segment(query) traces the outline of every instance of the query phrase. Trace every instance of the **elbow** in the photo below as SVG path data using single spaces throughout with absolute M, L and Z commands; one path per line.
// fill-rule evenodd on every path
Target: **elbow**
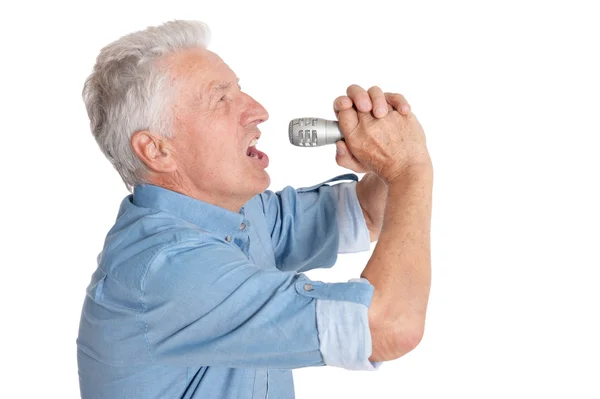
M 413 350 L 418 346 L 422 339 L 424 334 L 424 327 L 421 323 L 421 325 L 401 329 L 401 331 L 397 332 L 394 337 L 394 358 L 396 359 L 403 356 Z
M 424 322 L 408 322 L 404 321 L 401 323 L 396 323 L 392 324 L 388 323 L 380 328 L 376 328 L 372 329 L 372 356 L 368 359 L 374 362 L 395 360 L 405 355 L 413 350 L 418 346 L 422 339 L 424 334 Z
M 426 308 L 418 309 L 409 309 L 405 306 L 398 308 L 398 303 L 395 307 L 387 302 L 383 303 L 379 297 L 374 297 L 369 310 L 369 320 L 372 342 L 372 354 L 371 361 L 385 361 L 394 360 L 405 355 L 415 349 L 420 343 L 424 335 L 426 314 Z

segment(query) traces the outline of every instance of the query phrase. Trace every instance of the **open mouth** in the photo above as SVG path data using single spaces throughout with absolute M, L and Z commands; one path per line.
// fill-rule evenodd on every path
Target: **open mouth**
M 251 158 L 250 162 L 254 164 L 254 165 L 263 169 L 268 167 L 269 163 L 269 157 L 264 153 L 258 150 L 256 146 L 258 139 L 256 138 L 249 143 L 246 154 L 250 158 Z
M 256 149 L 257 139 L 253 139 L 250 143 L 247 152 L 247 156 L 251 157 L 252 158 L 262 159 L 265 154 L 260 151 Z

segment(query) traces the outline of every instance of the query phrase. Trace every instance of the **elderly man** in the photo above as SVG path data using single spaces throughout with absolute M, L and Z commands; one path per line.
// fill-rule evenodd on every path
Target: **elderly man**
M 400 94 L 383 93 L 377 86 L 366 91 L 354 84 L 333 105 L 346 141 L 338 143 L 337 163 L 358 172 L 367 172 L 359 182 L 355 174 L 344 175 L 308 188 L 269 191 L 268 156 L 255 147 L 261 134 L 257 126 L 269 117 L 265 109 L 241 89 L 236 74 L 215 54 L 206 49 L 208 28 L 201 22 L 175 21 L 127 35 L 102 49 L 83 92 L 93 135 L 132 193 L 121 204 L 115 224 L 107 236 L 84 301 L 77 344 L 80 385 L 82 398 L 294 398 L 292 368 L 329 365 L 354 370 L 376 370 L 383 361 L 395 359 L 412 350 L 422 338 L 430 285 L 429 237 L 433 170 L 421 126 Z M 360 277 L 340 284 L 311 281 L 302 271 L 334 265 L 338 253 L 368 250 L 370 241 L 377 241 L 376 248 Z

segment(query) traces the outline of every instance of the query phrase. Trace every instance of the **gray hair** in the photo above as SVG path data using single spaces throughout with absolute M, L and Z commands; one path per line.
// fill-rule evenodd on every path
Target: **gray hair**
M 172 137 L 173 117 L 170 104 L 174 101 L 174 91 L 169 86 L 168 71 L 158 68 L 157 61 L 166 56 L 188 48 L 207 47 L 210 37 L 210 30 L 204 22 L 175 20 L 126 35 L 104 47 L 99 54 L 92 72 L 85 82 L 82 94 L 89 118 L 91 131 L 103 153 L 119 173 L 129 191 L 137 184 L 145 183 L 146 167 L 136 155 L 131 147 L 130 140 L 133 133 L 142 130 L 148 130 L 162 137 Z

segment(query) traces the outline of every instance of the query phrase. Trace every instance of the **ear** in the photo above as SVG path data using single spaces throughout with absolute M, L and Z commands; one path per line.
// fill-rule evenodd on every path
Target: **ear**
M 133 150 L 142 162 L 151 170 L 158 173 L 168 173 L 176 170 L 177 166 L 173 151 L 167 140 L 152 135 L 148 130 L 135 132 L 132 136 L 130 142 Z

